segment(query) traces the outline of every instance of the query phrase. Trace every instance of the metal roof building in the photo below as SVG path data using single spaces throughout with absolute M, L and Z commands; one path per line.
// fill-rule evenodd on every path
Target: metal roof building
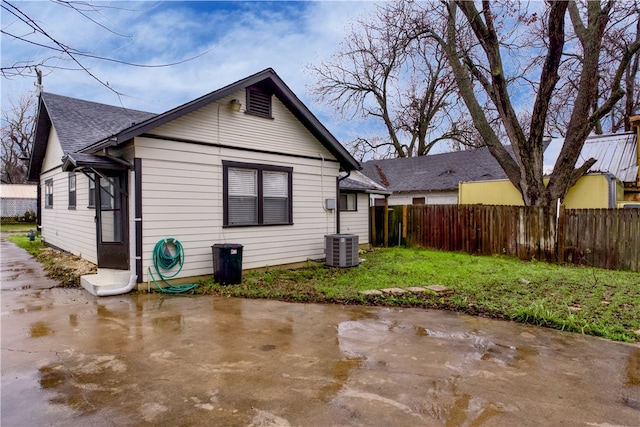
M 579 158 L 578 165 L 590 158 L 594 158 L 598 160 L 587 172 L 595 172 L 610 173 L 623 182 L 635 182 L 638 175 L 637 152 L 637 137 L 635 132 L 623 133 L 603 135 L 596 135 L 588 137 L 583 147 Z M 545 173 L 551 172 L 557 159 L 564 140 L 563 138 L 553 138 L 544 154 L 544 163 Z

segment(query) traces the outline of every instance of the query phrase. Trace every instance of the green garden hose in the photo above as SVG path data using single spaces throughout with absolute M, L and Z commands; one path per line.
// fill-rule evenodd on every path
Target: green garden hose
M 177 239 L 171 237 L 160 240 L 156 244 L 153 251 L 153 265 L 160 280 L 165 286 L 161 286 L 156 280 L 150 268 L 149 269 L 149 274 L 158 289 L 164 293 L 182 293 L 194 289 L 198 284 L 171 285 L 167 280 L 175 277 L 179 274 L 183 267 L 185 258 L 183 246 Z M 177 266 L 177 270 L 171 274 L 163 273 L 175 268 Z M 173 255 L 169 247 L 174 246 L 174 252 Z

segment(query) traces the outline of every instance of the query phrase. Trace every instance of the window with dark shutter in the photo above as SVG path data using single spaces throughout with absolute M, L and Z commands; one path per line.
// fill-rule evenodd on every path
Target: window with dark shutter
M 271 94 L 263 90 L 253 87 L 249 87 L 251 88 L 247 88 L 247 107 L 246 112 L 250 114 L 256 115 L 262 117 L 271 118 Z

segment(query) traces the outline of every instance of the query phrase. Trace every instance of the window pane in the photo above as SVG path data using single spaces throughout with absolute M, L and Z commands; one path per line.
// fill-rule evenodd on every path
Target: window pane
M 120 234 L 121 230 L 120 218 L 121 218 L 119 210 L 114 210 L 108 211 L 101 212 L 101 232 L 102 242 L 112 243 L 115 242 L 120 242 L 121 238 Z
M 356 194 L 348 194 L 347 201 L 347 210 L 351 211 L 355 211 L 356 209 Z
M 89 187 L 88 190 L 88 206 L 91 207 L 95 207 L 95 177 L 92 173 L 91 175 L 88 182 Z
M 288 197 L 288 172 L 264 171 L 263 174 L 263 189 L 265 198 L 268 197 Z
M 100 187 L 101 209 L 114 209 L 115 193 L 114 185 L 109 181 L 105 179 L 100 179 Z
M 340 194 L 339 199 L 339 207 L 340 211 L 346 211 L 347 209 L 347 195 L 345 194 Z
M 257 197 L 257 170 L 253 169 L 246 169 L 228 168 L 228 181 L 229 195 L 240 195 Z
M 347 193 L 345 194 L 340 194 L 339 210 L 343 211 L 357 211 L 356 199 L 357 195 L 352 193 Z
M 263 221 L 265 224 L 284 223 L 288 223 L 289 221 L 288 215 L 289 211 L 288 206 L 288 198 L 284 198 L 264 197 L 264 204 Z
M 258 213 L 257 197 L 245 197 L 229 196 L 228 203 L 229 223 L 230 225 L 243 224 L 258 224 L 258 218 L 257 211 Z
M 69 178 L 68 207 L 72 208 L 76 206 L 76 176 L 74 173 L 70 173 Z
M 228 184 L 229 204 L 228 208 L 229 218 L 229 224 L 258 224 L 258 200 L 257 177 L 257 170 L 253 169 L 235 168 L 228 168 Z
M 53 183 L 52 179 L 48 179 L 50 180 L 45 181 L 45 207 L 52 207 L 53 205 Z

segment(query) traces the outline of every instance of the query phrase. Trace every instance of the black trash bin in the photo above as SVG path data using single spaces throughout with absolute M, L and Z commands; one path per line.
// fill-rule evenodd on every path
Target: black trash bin
M 227 244 L 214 244 L 212 247 L 213 257 L 214 279 L 217 282 L 221 284 L 240 284 L 242 279 L 242 256 L 243 246 L 239 244 Z

